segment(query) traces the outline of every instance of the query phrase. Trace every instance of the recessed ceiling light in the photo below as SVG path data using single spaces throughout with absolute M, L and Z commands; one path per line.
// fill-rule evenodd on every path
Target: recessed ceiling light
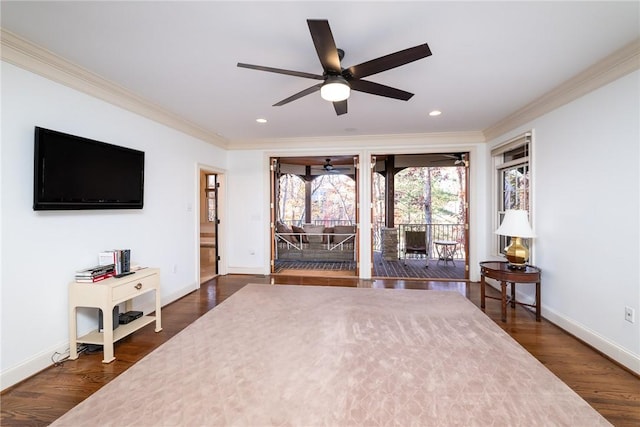
M 258 123 L 264 124 L 262 123 L 267 123 L 267 119 L 263 118 L 257 118 L 256 121 Z
M 442 114 L 442 112 L 438 110 L 434 110 L 429 113 L 429 116 L 436 117 L 434 116 L 438 116 Z

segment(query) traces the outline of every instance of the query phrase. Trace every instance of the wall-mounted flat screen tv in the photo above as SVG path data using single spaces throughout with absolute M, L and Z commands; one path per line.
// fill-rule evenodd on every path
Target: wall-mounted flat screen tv
M 144 152 L 39 127 L 35 127 L 34 160 L 34 191 L 33 210 L 123 209 L 142 209 L 144 188 Z

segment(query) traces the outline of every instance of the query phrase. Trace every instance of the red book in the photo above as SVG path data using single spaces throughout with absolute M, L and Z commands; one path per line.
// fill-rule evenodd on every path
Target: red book
M 76 278 L 76 282 L 81 283 L 94 283 L 108 278 L 113 276 L 115 274 L 111 272 L 112 273 L 108 273 L 89 278 Z

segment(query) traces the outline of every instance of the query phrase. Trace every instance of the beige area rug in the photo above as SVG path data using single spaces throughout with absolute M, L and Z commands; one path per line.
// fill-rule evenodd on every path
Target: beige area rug
M 597 426 L 610 424 L 463 296 L 455 292 L 437 291 L 296 286 L 248 285 L 209 312 L 55 422 L 54 426 L 386 426 Z

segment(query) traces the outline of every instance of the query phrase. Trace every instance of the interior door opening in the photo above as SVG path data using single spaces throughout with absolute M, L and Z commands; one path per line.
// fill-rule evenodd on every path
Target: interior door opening
M 358 276 L 358 192 L 358 156 L 348 155 L 333 156 L 329 155 L 316 156 L 271 158 L 271 216 L 272 222 L 271 273 L 293 275 Z
M 218 214 L 218 205 L 219 183 L 217 174 L 201 170 L 200 173 L 200 207 L 199 211 L 200 225 L 199 241 L 200 259 L 200 283 L 203 283 L 217 276 L 219 271 L 218 234 L 219 215 Z
M 430 278 L 444 280 L 469 280 L 468 252 L 469 230 L 468 223 L 469 152 L 453 152 L 451 153 L 425 154 L 372 155 L 371 197 L 372 203 L 372 277 L 417 278 Z

